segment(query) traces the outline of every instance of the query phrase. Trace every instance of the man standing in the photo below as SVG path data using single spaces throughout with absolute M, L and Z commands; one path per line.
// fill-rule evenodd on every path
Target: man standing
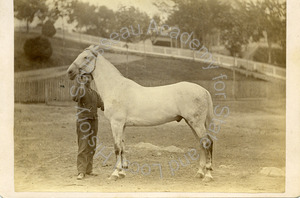
M 93 157 L 95 153 L 97 139 L 98 123 L 98 119 L 97 108 L 101 108 L 102 112 L 104 109 L 104 105 L 99 94 L 95 90 L 91 89 L 90 84 L 93 79 L 92 74 L 85 74 L 76 77 L 76 85 L 71 88 L 71 94 L 73 101 L 78 102 L 77 111 L 77 120 L 76 125 L 78 146 L 77 165 L 78 174 L 77 179 L 82 180 L 86 175 L 92 175 L 93 161 Z

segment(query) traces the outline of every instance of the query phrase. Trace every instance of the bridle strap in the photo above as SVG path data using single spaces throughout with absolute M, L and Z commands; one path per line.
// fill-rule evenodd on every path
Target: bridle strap
M 95 64 L 93 70 L 90 72 L 88 73 L 91 74 L 91 76 L 96 67 L 96 59 L 98 55 L 99 54 L 95 54 L 97 53 L 92 50 L 87 48 L 83 51 L 89 50 L 89 52 L 90 50 L 93 55 L 95 59 Z M 85 63 L 85 67 L 81 69 L 85 71 L 86 70 L 84 70 L 87 66 Z
M 91 51 L 91 52 L 95 58 L 96 56 L 97 58 L 98 54 L 96 52 L 88 48 L 87 47 L 84 51 L 88 50 Z

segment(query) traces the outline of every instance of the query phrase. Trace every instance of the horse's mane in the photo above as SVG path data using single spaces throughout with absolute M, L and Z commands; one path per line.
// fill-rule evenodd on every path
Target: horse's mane
M 124 77 L 120 71 L 110 62 L 104 57 L 102 56 L 104 55 L 99 55 L 101 56 L 97 56 L 96 66 L 97 66 L 97 62 L 100 61 L 100 64 L 105 64 L 109 65 L 108 67 L 113 71 L 111 72 L 118 74 L 123 77 Z
M 87 50 L 91 51 L 91 52 L 96 59 L 96 63 L 95 67 L 96 67 L 99 60 L 98 60 L 100 57 L 101 61 L 100 59 L 100 64 L 105 64 L 109 65 L 109 67 L 107 67 L 111 69 L 113 73 L 119 74 L 120 76 L 125 77 L 122 74 L 114 65 L 101 55 L 99 57 L 99 53 L 96 52 L 98 51 L 93 50 L 93 48 L 98 47 L 100 46 L 92 45 L 84 49 L 84 51 Z

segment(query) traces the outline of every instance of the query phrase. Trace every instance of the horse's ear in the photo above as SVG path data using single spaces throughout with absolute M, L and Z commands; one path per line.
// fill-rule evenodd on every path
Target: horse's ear
M 99 45 L 94 45 L 96 46 L 92 49 L 98 54 L 103 54 L 103 50 Z M 101 51 L 102 51 L 102 52 L 101 53 Z
M 99 45 L 94 45 L 93 48 L 96 52 L 100 47 Z

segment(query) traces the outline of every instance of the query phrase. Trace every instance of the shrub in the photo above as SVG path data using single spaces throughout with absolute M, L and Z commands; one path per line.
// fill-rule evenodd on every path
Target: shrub
M 268 49 L 263 47 L 259 47 L 255 52 L 253 56 L 253 60 L 256 61 L 266 63 L 268 63 Z
M 46 38 L 41 36 L 38 36 L 38 37 L 27 39 L 24 45 L 24 49 L 25 55 L 31 59 L 38 59 L 43 60 L 48 59 L 51 57 L 52 53 L 52 49 L 50 41 Z
M 48 19 L 42 27 L 42 34 L 45 36 L 49 37 L 53 37 L 55 35 L 56 31 L 55 26 L 54 28 L 53 22 L 52 22 L 49 20 Z
M 286 67 L 286 50 L 284 49 L 278 49 L 274 48 L 272 49 L 271 58 L 272 64 L 283 67 Z M 259 47 L 255 52 L 254 57 L 253 55 L 253 60 L 256 61 L 266 63 L 268 63 L 268 48 L 264 47 Z

